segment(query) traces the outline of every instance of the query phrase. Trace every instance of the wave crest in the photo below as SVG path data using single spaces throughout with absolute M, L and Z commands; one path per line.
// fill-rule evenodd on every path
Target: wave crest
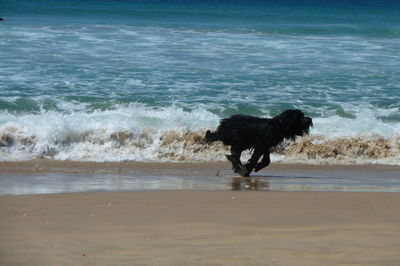
M 0 157 L 2 161 L 22 160 L 42 158 L 61 160 L 92 161 L 225 161 L 225 154 L 229 154 L 229 148 L 217 142 L 210 144 L 204 141 L 205 130 L 158 130 L 154 128 L 147 128 L 130 131 L 124 130 L 112 132 L 106 129 L 75 131 L 65 132 L 45 138 L 29 133 L 25 128 L 9 123 L 0 128 Z M 274 149 L 272 157 L 273 162 L 298 163 L 336 164 L 365 163 L 400 164 L 400 136 L 386 137 L 375 134 L 373 135 L 360 135 L 356 137 L 344 137 L 328 138 L 323 135 L 310 135 L 293 142 L 285 142 Z M 243 161 L 249 159 L 249 152 L 244 152 Z

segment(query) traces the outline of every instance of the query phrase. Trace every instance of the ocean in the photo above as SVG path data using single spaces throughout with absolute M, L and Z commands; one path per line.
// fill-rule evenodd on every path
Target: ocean
M 215 129 L 221 119 L 237 113 L 267 117 L 272 117 L 287 109 L 298 108 L 313 118 L 314 124 L 309 136 L 278 146 L 272 157 L 273 162 L 321 164 L 385 164 L 400 165 L 400 1 L 301 1 L 209 0 L 205 1 L 183 0 L 0 0 L 0 87 L 0 161 L 18 161 L 40 158 L 81 161 L 224 161 L 228 150 L 220 144 L 210 145 L 204 143 L 202 137 L 207 129 Z

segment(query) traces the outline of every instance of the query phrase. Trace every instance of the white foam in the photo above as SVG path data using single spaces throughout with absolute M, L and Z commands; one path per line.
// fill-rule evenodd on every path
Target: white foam
M 338 115 L 333 115 L 326 117 L 314 118 L 313 120 L 314 126 L 311 131 L 312 134 L 318 135 L 322 135 L 328 138 L 347 137 L 354 137 L 358 135 L 370 135 L 375 134 L 387 137 L 391 137 L 400 134 L 400 123 L 394 123 L 384 122 L 379 118 L 382 116 L 387 116 L 398 113 L 398 108 L 386 109 L 353 107 L 348 106 L 346 110 L 354 115 L 355 118 L 345 118 Z
M 121 160 L 156 160 L 162 150 L 159 150 L 159 140 L 161 135 L 168 130 L 176 130 L 181 133 L 201 128 L 214 127 L 218 123 L 219 117 L 205 110 L 197 109 L 189 112 L 174 106 L 163 108 L 150 108 L 140 104 L 131 104 L 127 106 L 120 106 L 114 110 L 96 111 L 89 113 L 72 110 L 68 113 L 63 113 L 51 111 L 43 111 L 38 114 L 31 114 L 17 115 L 6 113 L 0 114 L 0 143 L 1 155 L 0 160 L 15 160 L 19 158 L 23 160 L 31 158 L 44 157 L 59 159 L 110 161 Z M 131 135 L 127 141 L 133 146 L 123 145 L 112 136 L 122 132 Z
M 59 104 L 67 110 L 63 112 L 49 111 L 42 111 L 36 114 L 24 114 L 0 113 L 0 160 L 7 161 L 24 160 L 36 158 L 46 158 L 62 160 L 93 161 L 225 161 L 225 154 L 229 153 L 229 149 L 218 143 L 211 145 L 204 143 L 203 138 L 206 129 L 215 129 L 219 123 L 220 117 L 208 111 L 205 106 L 187 110 L 173 105 L 166 107 L 151 107 L 138 103 L 134 103 L 127 105 L 117 105 L 114 109 L 102 111 L 98 110 L 90 112 L 84 110 L 84 106 L 77 107 L 67 104 Z M 273 161 L 312 163 L 373 163 L 400 164 L 400 123 L 388 123 L 378 119 L 382 115 L 390 115 L 397 110 L 364 110 L 354 110 L 354 118 L 344 118 L 337 115 L 314 118 L 314 126 L 309 137 L 282 146 L 272 157 Z M 243 160 L 247 160 L 249 156 L 247 152 Z

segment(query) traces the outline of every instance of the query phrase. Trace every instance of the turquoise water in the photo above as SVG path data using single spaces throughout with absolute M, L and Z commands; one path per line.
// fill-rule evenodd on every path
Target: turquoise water
M 43 1 L 15 1 L 1 0 L 0 5 L 0 16 L 4 18 L 0 25 L 0 160 L 16 160 L 42 157 L 60 159 L 85 160 L 177 160 L 183 141 L 178 138 L 168 148 L 159 143 L 168 131 L 173 131 L 184 139 L 187 132 L 203 133 L 205 129 L 216 127 L 220 119 L 236 113 L 243 113 L 268 117 L 273 116 L 288 108 L 300 108 L 314 119 L 314 128 L 311 134 L 311 142 L 339 149 L 343 138 L 352 143 L 356 138 L 361 139 L 358 149 L 364 145 L 369 145 L 363 151 L 345 150 L 342 157 L 329 155 L 328 162 L 373 162 L 398 164 L 400 145 L 400 4 L 396 1 L 323 1 L 250 1 L 85 1 L 81 0 Z M 313 149 L 314 154 L 306 158 L 284 154 L 276 159 L 320 162 L 327 155 Z M 212 160 L 213 155 L 191 154 L 188 160 Z M 123 132 L 129 140 L 116 143 L 112 137 Z M 223 151 L 216 151 L 215 157 L 223 160 Z M 377 147 L 376 142 L 384 139 L 385 145 Z M 171 152 L 173 157 L 163 156 Z

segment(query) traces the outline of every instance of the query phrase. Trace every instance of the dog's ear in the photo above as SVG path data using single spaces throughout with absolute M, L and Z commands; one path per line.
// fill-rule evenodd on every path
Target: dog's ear
M 302 122 L 304 118 L 304 114 L 301 110 L 297 110 L 297 109 L 294 110 L 290 109 L 292 110 L 287 110 L 282 113 L 276 117 L 278 120 L 280 124 L 281 131 L 284 138 L 293 139 L 295 139 L 297 135 L 298 136 L 303 134 Z

